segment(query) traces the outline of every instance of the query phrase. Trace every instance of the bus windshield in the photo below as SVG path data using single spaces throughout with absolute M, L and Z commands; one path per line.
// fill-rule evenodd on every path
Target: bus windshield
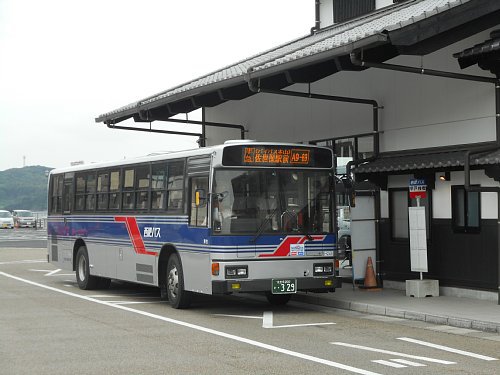
M 308 170 L 270 169 L 239 170 L 235 169 L 220 169 L 215 171 L 212 195 L 212 227 L 215 234 L 227 235 L 234 234 L 242 234 L 258 236 L 262 234 L 292 233 L 309 235 L 329 232 L 331 213 L 329 181 L 330 174 L 328 171 Z

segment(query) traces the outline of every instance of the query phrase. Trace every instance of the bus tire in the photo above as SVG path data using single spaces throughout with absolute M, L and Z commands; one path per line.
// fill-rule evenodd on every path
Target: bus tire
M 169 258 L 167 268 L 166 281 L 167 279 L 167 294 L 169 303 L 173 308 L 180 309 L 188 308 L 191 302 L 191 292 L 184 290 L 184 281 L 182 265 L 178 255 L 173 253 Z
M 276 306 L 281 305 L 286 305 L 289 301 L 291 298 L 291 294 L 273 294 L 270 292 L 266 292 L 266 297 L 269 303 Z
M 87 250 L 85 246 L 80 246 L 77 252 L 76 259 L 76 277 L 79 288 L 83 290 L 89 290 L 96 289 L 100 279 L 94 276 L 90 275 L 89 259 Z

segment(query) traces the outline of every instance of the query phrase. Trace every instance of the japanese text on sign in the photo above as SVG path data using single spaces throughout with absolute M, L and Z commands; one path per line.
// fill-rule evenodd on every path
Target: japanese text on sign
M 243 159 L 245 164 L 267 164 L 290 165 L 309 165 L 310 161 L 310 150 L 306 149 L 264 148 L 254 147 L 245 147 Z
M 426 198 L 426 194 L 427 186 L 425 180 L 421 179 L 412 179 L 409 184 L 409 188 L 410 198 L 414 199 L 418 197 L 421 198 Z

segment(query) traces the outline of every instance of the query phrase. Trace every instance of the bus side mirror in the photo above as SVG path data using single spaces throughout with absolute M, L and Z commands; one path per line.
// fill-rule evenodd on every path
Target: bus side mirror
M 197 207 L 204 206 L 206 203 L 206 199 L 207 199 L 206 195 L 206 191 L 203 189 L 197 189 L 195 192 L 195 206 Z

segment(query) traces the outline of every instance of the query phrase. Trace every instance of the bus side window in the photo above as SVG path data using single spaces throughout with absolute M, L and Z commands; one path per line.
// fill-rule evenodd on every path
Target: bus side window
M 180 212 L 182 209 L 183 200 L 184 180 L 184 161 L 176 161 L 168 164 L 167 192 L 167 210 L 171 212 Z
M 165 210 L 166 194 L 165 190 L 166 186 L 167 167 L 165 163 L 159 164 L 152 164 L 151 189 L 151 210 Z
M 52 192 L 51 213 L 61 213 L 62 209 L 62 196 L 63 180 L 63 176 L 61 175 L 56 175 L 52 177 L 52 181 L 51 186 Z
M 190 190 L 191 194 L 190 209 L 190 225 L 195 226 L 201 226 L 206 227 L 208 223 L 208 206 L 206 196 L 207 198 L 208 186 L 208 177 L 194 177 L 190 179 Z
M 72 209 L 73 191 L 73 177 L 74 177 L 73 173 L 67 173 L 65 176 L 64 180 L 63 191 L 63 213 L 67 214 L 71 213 Z
M 130 210 L 134 209 L 135 193 L 133 190 L 134 188 L 134 168 L 124 169 L 123 183 L 122 204 L 122 208 Z
M 135 206 L 136 210 L 147 210 L 149 206 L 149 199 L 150 177 L 150 166 L 149 164 L 143 165 L 135 167 L 135 175 L 136 179 L 135 188 L 136 199 Z

